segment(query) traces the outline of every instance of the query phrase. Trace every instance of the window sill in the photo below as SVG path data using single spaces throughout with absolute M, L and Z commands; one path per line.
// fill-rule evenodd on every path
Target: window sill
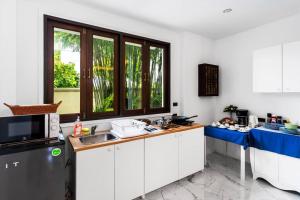
M 133 116 L 125 117 L 113 118 L 97 120 L 86 121 L 82 121 L 82 125 L 85 126 L 95 125 L 100 124 L 106 124 L 116 120 L 125 119 L 130 119 L 135 118 L 133 119 L 150 118 L 158 118 L 164 116 L 172 115 L 173 114 L 169 112 L 169 113 L 152 114 L 148 115 L 143 115 Z M 61 123 L 61 127 L 64 128 L 72 127 L 74 126 L 74 122 L 69 122 L 71 123 Z

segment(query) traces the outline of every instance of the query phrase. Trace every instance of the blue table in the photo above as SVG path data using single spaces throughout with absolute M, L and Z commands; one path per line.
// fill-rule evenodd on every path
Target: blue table
M 258 149 L 280 154 L 292 157 L 299 158 L 300 158 L 300 136 L 298 135 L 294 135 L 285 133 L 281 131 L 269 130 L 270 129 L 260 128 L 256 128 L 251 130 L 249 137 L 249 142 L 250 146 Z
M 210 126 L 206 126 L 205 129 L 205 136 L 209 136 L 210 137 L 219 139 L 225 141 L 237 144 L 244 147 L 245 151 L 249 146 L 249 133 L 244 133 L 237 131 L 227 130 L 229 129 L 223 129 L 215 127 Z
M 215 127 L 210 126 L 206 126 L 205 129 L 204 134 L 205 132 L 205 136 L 214 138 L 219 139 L 224 141 L 233 143 L 241 146 L 241 157 L 240 162 L 241 160 L 240 169 L 240 175 L 241 181 L 244 181 L 245 179 L 245 151 L 249 146 L 249 133 L 243 133 L 238 131 L 234 131 L 226 129 L 223 129 Z M 206 157 L 205 160 L 206 162 Z

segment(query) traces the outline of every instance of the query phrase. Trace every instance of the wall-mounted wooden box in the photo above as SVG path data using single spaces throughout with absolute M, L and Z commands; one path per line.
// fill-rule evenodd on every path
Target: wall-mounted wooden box
M 198 96 L 218 96 L 219 94 L 219 68 L 217 65 L 213 65 L 204 63 L 205 64 L 199 64 L 198 67 Z

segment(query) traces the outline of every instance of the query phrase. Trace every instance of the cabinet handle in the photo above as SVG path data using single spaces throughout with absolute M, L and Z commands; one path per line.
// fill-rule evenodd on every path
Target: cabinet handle
M 85 79 L 86 77 L 86 73 L 85 69 L 83 69 L 82 74 L 82 78 Z
M 117 146 L 116 149 L 119 150 L 120 150 L 120 147 Z
M 89 67 L 88 72 L 88 79 L 92 78 L 91 77 L 91 71 Z
M 144 82 L 147 82 L 147 73 L 144 73 Z
M 108 148 L 107 151 L 110 152 L 112 151 L 111 148 Z

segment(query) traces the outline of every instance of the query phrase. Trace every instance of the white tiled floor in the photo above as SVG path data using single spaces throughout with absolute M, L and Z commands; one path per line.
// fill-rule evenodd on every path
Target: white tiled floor
M 247 174 L 245 183 L 241 183 L 239 179 L 239 161 L 215 153 L 208 156 L 208 165 L 203 172 L 200 172 L 192 176 L 176 182 L 150 193 L 146 195 L 146 200 L 300 200 L 300 194 L 298 193 L 288 192 L 277 189 L 263 180 L 252 180 L 250 165 L 247 165 Z

